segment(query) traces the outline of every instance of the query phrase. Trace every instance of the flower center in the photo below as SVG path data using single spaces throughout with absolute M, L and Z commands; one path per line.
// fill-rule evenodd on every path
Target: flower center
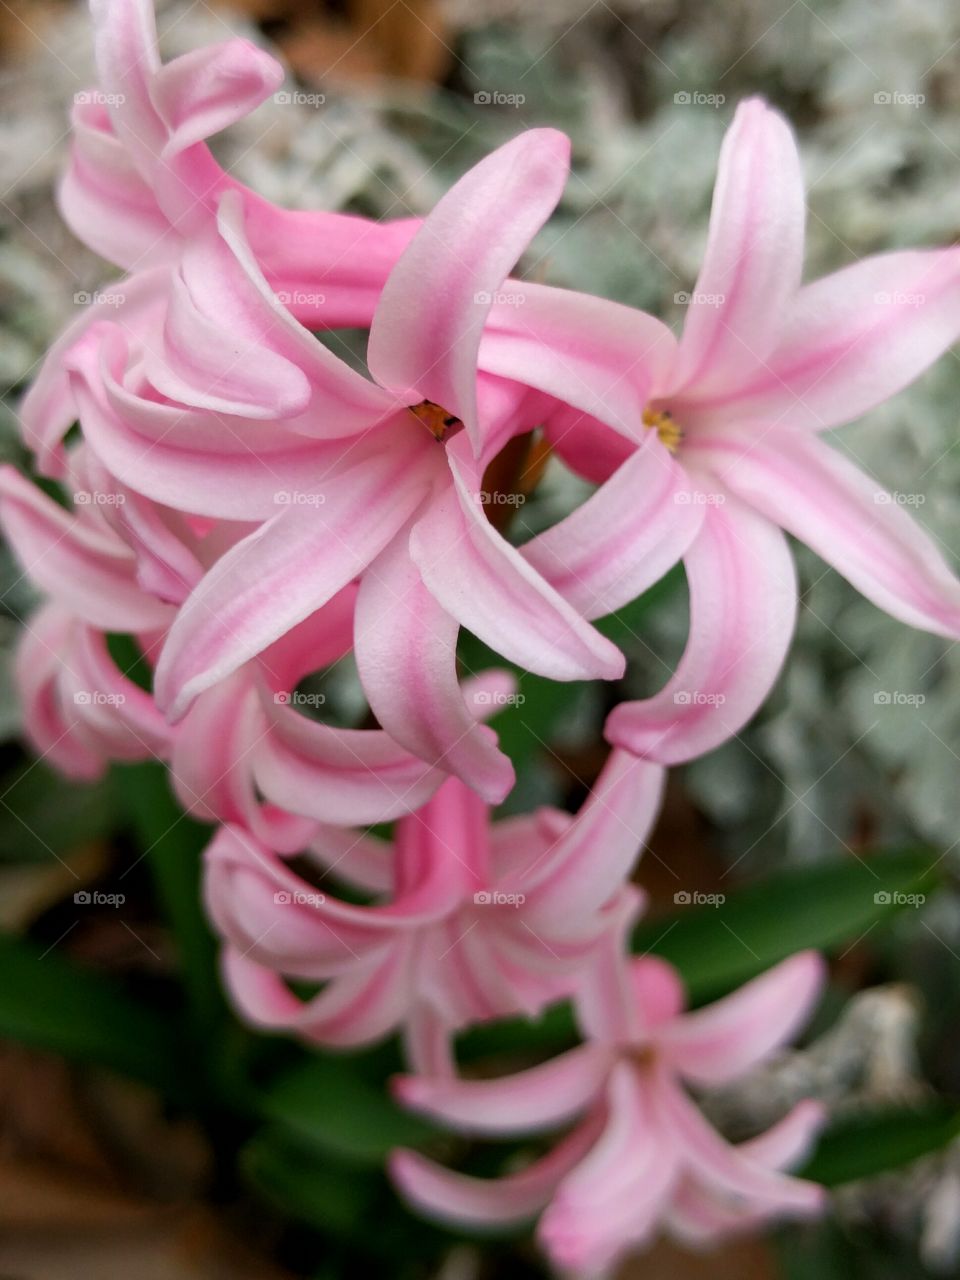
M 464 426 L 462 421 L 455 416 L 450 414 L 441 406 L 426 399 L 416 404 L 408 407 L 408 411 L 423 425 L 428 429 L 436 441 L 442 442 Z
M 644 426 L 651 430 L 655 430 L 660 440 L 671 453 L 676 453 L 683 438 L 682 430 L 667 410 L 654 410 L 649 407 L 644 410 L 642 419 Z

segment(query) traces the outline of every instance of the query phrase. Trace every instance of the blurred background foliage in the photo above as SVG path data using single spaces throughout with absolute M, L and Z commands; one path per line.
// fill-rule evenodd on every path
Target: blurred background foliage
M 344 1277 L 374 1275 L 462 1280 L 543 1274 L 526 1237 L 469 1240 L 419 1224 L 395 1202 L 378 1167 L 392 1144 L 421 1142 L 465 1168 L 488 1173 L 531 1150 L 464 1144 L 396 1111 L 382 1086 L 401 1061 L 395 1044 L 344 1059 L 244 1031 L 225 1007 L 197 891 L 206 830 L 179 814 L 157 765 L 119 768 L 91 787 L 69 785 L 23 753 L 8 668 L 20 626 L 36 601 L 5 550 L 0 575 L 0 1273 L 35 1280 Z M 701 257 L 719 141 L 738 98 L 761 91 L 796 123 L 809 185 L 809 275 L 890 247 L 954 242 L 960 233 L 960 10 L 948 0 L 728 0 L 709 6 L 686 0 L 456 0 L 315 4 L 297 0 L 236 0 L 235 5 L 161 4 L 161 27 L 168 56 L 238 31 L 270 45 L 288 62 L 292 84 L 324 97 L 320 105 L 269 102 L 217 145 L 237 176 L 282 204 L 349 209 L 384 218 L 423 212 L 472 162 L 524 126 L 554 124 L 572 135 L 575 167 L 563 203 L 524 264 L 531 277 L 602 294 L 679 321 Z M 823 946 L 833 958 L 834 985 L 809 1042 L 738 1093 L 709 1101 L 734 1137 L 754 1131 L 803 1093 L 823 1097 L 836 1117 L 808 1172 L 838 1190 L 832 1220 L 692 1258 L 662 1244 L 623 1276 L 882 1280 L 956 1273 L 960 1248 L 959 1044 L 960 902 L 955 888 L 960 807 L 960 650 L 888 620 L 809 553 L 800 552 L 803 599 L 797 641 L 771 702 L 740 738 L 673 777 L 664 816 L 639 875 L 653 902 L 636 944 L 660 951 L 681 968 L 695 1002 L 712 998 L 800 946 Z M 66 113 L 72 94 L 94 82 L 83 7 L 36 0 L 0 12 L 0 455 L 26 468 L 15 430 L 15 403 L 47 344 L 107 273 L 61 226 L 51 194 L 67 148 Z M 600 727 L 611 701 L 655 689 L 681 650 L 688 618 L 680 572 L 603 627 L 629 652 L 631 673 L 621 688 L 558 686 L 524 675 L 524 701 L 496 722 L 522 779 L 507 808 L 578 804 L 604 758 Z M 960 545 L 959 365 L 953 353 L 908 391 L 837 439 L 888 488 L 912 496 L 918 519 L 950 549 Z M 534 1025 L 481 1028 L 464 1039 L 466 1061 L 501 1070 L 568 1043 L 570 1020 L 561 1008 Z M 584 489 L 555 463 L 510 526 L 518 542 L 567 511 Z M 366 711 L 347 667 L 328 677 L 329 707 L 349 723 Z M 726 894 L 723 908 L 677 908 L 673 896 L 684 889 Z M 97 908 L 73 900 L 94 888 L 124 895 L 122 906 Z M 466 636 L 464 665 L 474 670 L 493 659 Z M 875 701 L 884 690 L 924 697 L 920 707 Z M 895 909 L 895 893 L 925 895 L 922 908 Z

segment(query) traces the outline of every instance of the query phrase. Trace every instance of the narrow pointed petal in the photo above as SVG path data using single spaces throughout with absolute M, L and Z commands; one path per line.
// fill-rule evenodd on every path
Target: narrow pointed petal
M 431 765 L 456 775 L 493 805 L 501 802 L 513 786 L 514 772 L 509 759 L 498 750 L 494 731 L 478 723 L 457 678 L 456 651 L 459 626 L 428 591 L 408 551 L 409 535 L 405 533 L 395 538 L 365 574 L 356 605 L 356 656 L 360 677 L 371 707 L 381 726 L 401 745 Z
M 404 1104 L 463 1132 L 474 1134 L 516 1134 L 561 1125 L 577 1115 L 592 1102 L 602 1088 L 612 1065 L 611 1055 L 604 1046 L 588 1044 L 567 1052 L 545 1063 L 510 1076 L 490 1080 L 449 1078 L 435 1079 L 419 1076 L 396 1077 L 393 1083 L 394 1093 Z
M 781 330 L 785 311 L 800 285 L 803 255 L 805 200 L 800 162 L 792 130 L 782 116 L 756 97 L 740 104 L 722 145 L 704 260 L 688 309 L 677 363 L 663 394 L 684 396 L 688 389 L 694 398 L 733 389 L 768 355 Z
M 410 539 L 410 551 L 428 589 L 444 609 L 497 652 L 521 666 L 555 680 L 616 679 L 623 673 L 624 660 L 618 649 L 595 630 L 494 530 L 483 514 L 477 491 L 471 489 L 450 445 L 447 450 L 454 484 L 435 495 L 426 514 L 417 522 Z
M 258 787 L 269 800 L 280 807 L 323 822 L 350 825 L 390 821 L 424 804 L 446 777 L 401 747 L 385 731 L 341 729 L 310 720 L 282 703 L 267 708 L 272 724 L 252 753 L 252 765 Z
M 642 413 L 656 386 L 663 384 L 675 357 L 676 341 L 666 325 L 644 312 L 586 294 L 525 282 L 510 283 L 506 293 L 513 298 L 492 308 L 480 347 L 479 362 L 482 371 L 525 383 L 606 424 L 635 444 L 642 436 Z
M 387 1034 L 402 1016 L 410 997 L 410 969 L 404 948 L 389 949 L 378 962 L 356 967 L 354 971 L 329 983 L 319 995 L 305 1003 L 292 993 L 279 976 L 244 957 L 228 946 L 223 959 L 226 986 L 241 1013 L 255 1024 L 268 1030 L 285 1031 L 311 1042 L 336 1047 L 357 1047 L 375 1042 Z
M 931 536 L 924 531 L 905 506 L 837 450 L 806 433 L 778 431 L 756 441 L 728 442 L 716 455 L 715 469 L 740 497 L 808 545 L 878 607 L 906 624 L 952 638 L 960 637 L 960 582 Z
M 652 433 L 601 487 L 568 517 L 522 546 L 522 554 L 529 564 L 588 620 L 612 613 L 656 583 L 687 551 L 703 523 L 705 507 L 699 503 L 684 471 Z
M 795 1035 L 808 1019 L 824 986 L 826 965 L 817 953 L 809 951 L 796 954 L 725 998 L 673 1021 L 661 1033 L 662 1050 L 677 1071 L 697 1086 L 726 1084 L 767 1059 Z
M 329 600 L 368 565 L 409 518 L 424 492 L 416 472 L 386 449 L 376 458 L 345 472 L 330 483 L 319 506 L 292 506 L 236 545 L 217 562 L 186 601 L 170 631 L 156 670 L 157 703 L 175 718 L 183 713 L 194 696 L 252 657 Z
M 777 346 L 758 373 L 727 399 L 703 404 L 709 415 L 736 421 L 766 423 L 818 431 L 850 422 L 908 385 L 960 338 L 960 247 L 934 250 L 900 251 L 870 257 L 803 287 L 785 316 Z
M 535 920 L 553 921 L 555 930 L 562 932 L 565 921 L 575 925 L 606 904 L 623 884 L 641 854 L 660 809 L 665 779 L 663 767 L 614 749 L 575 821 L 525 874 L 520 882 L 527 899 L 525 906 L 533 928 Z
M 744 1155 L 770 1168 L 781 1170 L 788 1169 L 800 1164 L 811 1152 L 814 1144 L 827 1119 L 827 1111 L 823 1104 L 813 1099 L 804 1099 L 796 1104 L 784 1117 L 769 1129 L 738 1146 L 738 1150 Z
M 71 515 L 10 466 L 0 467 L 0 515 L 5 533 L 23 567 L 43 590 L 93 626 L 125 632 L 154 629 L 167 625 L 174 614 L 171 606 L 144 593 L 136 579 L 136 563 L 132 552 L 108 529 Z
M 726 1142 L 706 1120 L 692 1101 L 674 1085 L 670 1084 L 661 1089 L 664 1112 L 683 1147 L 689 1171 L 713 1192 L 729 1199 L 752 1201 L 757 1209 L 766 1213 L 814 1213 L 824 1204 L 825 1190 L 822 1186 L 783 1174 L 750 1157 L 749 1153 Z
M 607 1090 L 607 1120 L 600 1138 L 575 1169 L 564 1179 L 539 1223 L 538 1238 L 556 1268 L 590 1276 L 604 1276 L 625 1251 L 649 1240 L 669 1199 L 679 1173 L 678 1153 L 662 1123 L 655 1093 L 633 1067 L 622 1061 L 612 1074 Z
M 477 1178 L 447 1170 L 414 1151 L 398 1150 L 389 1158 L 389 1172 L 392 1180 L 406 1199 L 427 1216 L 445 1222 L 478 1226 L 503 1225 L 525 1222 L 544 1207 L 565 1175 L 575 1166 L 596 1136 L 594 1126 L 582 1125 L 547 1155 L 518 1172 L 499 1179 Z
M 220 132 L 249 114 L 280 86 L 284 77 L 284 69 L 275 58 L 246 39 L 237 38 L 190 50 L 160 68 L 151 85 L 151 98 L 168 131 L 163 152 L 173 155 Z
M 477 355 L 487 314 L 502 283 L 553 210 L 563 189 L 569 166 L 569 140 L 554 129 L 528 130 L 479 162 L 437 204 L 388 278 L 370 333 L 368 364 L 377 382 L 405 396 L 411 405 L 428 398 L 465 423 L 479 452 L 476 394 Z
M 796 573 L 788 546 L 779 528 L 729 497 L 722 504 L 709 506 L 700 532 L 685 558 L 691 605 L 690 635 L 676 672 L 661 692 L 645 701 L 622 703 L 607 720 L 606 735 L 611 742 L 644 757 L 671 765 L 699 756 L 739 732 L 760 706 L 779 674 L 793 631 L 797 606 Z

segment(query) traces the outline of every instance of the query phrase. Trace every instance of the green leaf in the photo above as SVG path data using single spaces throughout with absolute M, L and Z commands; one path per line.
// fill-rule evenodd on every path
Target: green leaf
M 919 1106 L 863 1112 L 837 1120 L 824 1132 L 813 1155 L 798 1174 L 829 1187 L 834 1187 L 896 1169 L 921 1157 L 941 1149 L 960 1135 L 960 1111 L 941 1100 Z
M 718 997 L 801 949 L 812 948 L 828 951 L 855 943 L 892 914 L 912 907 L 911 895 L 927 895 L 938 883 L 935 852 L 907 851 L 871 855 L 870 860 L 847 859 L 784 871 L 731 893 L 719 906 L 684 906 L 672 915 L 642 922 L 634 936 L 634 951 L 658 953 L 678 968 L 694 1004 Z
M 173 931 L 179 956 L 182 977 L 195 1028 L 208 1038 L 214 1026 L 229 1017 L 218 979 L 217 945 L 203 912 L 201 887 L 202 853 L 210 838 L 210 828 L 187 818 L 172 796 L 165 768 L 157 762 L 117 767 L 121 793 L 140 848 L 150 865 L 163 911 Z
M 186 1098 L 189 1094 L 177 1066 L 178 1025 L 133 999 L 112 980 L 76 965 L 54 952 L 21 938 L 0 934 L 0 1037 L 59 1054 L 70 1060 L 94 1063 L 150 1084 L 176 1100 Z
M 383 1085 L 364 1078 L 348 1060 L 316 1057 L 286 1073 L 260 1096 L 260 1108 L 263 1115 L 300 1140 L 302 1144 L 313 1144 L 321 1151 L 358 1166 L 380 1166 L 391 1148 L 419 1144 L 437 1132 L 428 1124 L 393 1104 Z
M 284 1213 L 323 1231 L 342 1238 L 355 1236 L 367 1225 L 368 1211 L 379 1191 L 379 1179 L 359 1170 L 352 1170 L 333 1160 L 325 1161 L 319 1157 L 316 1147 L 303 1144 L 280 1128 L 264 1128 L 240 1152 L 240 1166 L 254 1185 Z

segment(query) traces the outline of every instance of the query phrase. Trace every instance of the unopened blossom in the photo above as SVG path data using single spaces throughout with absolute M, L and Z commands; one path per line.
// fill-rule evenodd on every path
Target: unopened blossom
M 467 1134 L 498 1136 L 526 1134 L 577 1122 L 555 1147 L 523 1169 L 496 1180 L 457 1174 L 412 1151 L 398 1151 L 391 1159 L 391 1173 L 402 1192 L 421 1211 L 450 1223 L 480 1225 L 518 1223 L 540 1214 L 536 1237 L 556 1269 L 578 1280 L 602 1280 L 629 1251 L 645 1247 L 662 1230 L 688 1244 L 708 1244 L 735 1230 L 757 1226 L 775 1217 L 812 1215 L 823 1205 L 823 1188 L 781 1172 L 802 1160 L 822 1122 L 822 1109 L 813 1102 L 801 1102 L 773 1129 L 739 1145 L 730 1145 L 705 1118 L 687 1090 L 729 1084 L 768 1058 L 804 1024 L 817 998 L 823 981 L 822 961 L 813 953 L 800 953 L 720 1001 L 685 1014 L 682 986 L 674 969 L 654 956 L 627 960 L 614 950 L 588 975 L 579 1003 L 588 1042 L 541 1065 L 500 1079 L 461 1079 L 449 1071 L 399 1078 L 396 1093 L 406 1104 Z
M 615 751 L 583 809 L 573 818 L 553 809 L 490 824 L 488 807 L 458 779 L 449 779 L 426 805 L 398 821 L 392 846 L 367 835 L 323 826 L 303 856 L 356 889 L 377 896 L 372 906 L 354 906 L 294 870 L 289 863 L 239 827 L 226 827 L 215 837 L 207 855 L 206 898 L 210 916 L 227 942 L 224 961 L 228 986 L 240 1010 L 255 1023 L 324 1044 L 363 1044 L 399 1027 L 455 1027 L 509 1013 L 537 1014 L 548 1001 L 570 991 L 606 936 L 621 925 L 625 878 L 641 851 L 658 810 L 663 777 L 661 768 Z M 303 1000 L 290 989 L 286 978 L 324 983 L 318 994 Z
M 960 336 L 960 248 L 896 251 L 869 257 L 813 283 L 802 285 L 805 192 L 793 133 L 780 115 L 756 98 L 741 104 L 722 146 L 705 256 L 679 341 L 653 316 L 584 295 L 532 285 L 515 316 L 494 312 L 479 357 L 484 368 L 556 392 L 558 363 L 567 369 L 567 386 L 547 434 L 573 467 L 604 484 L 571 516 L 525 545 L 525 558 L 588 618 L 615 611 L 683 558 L 691 597 L 690 635 L 682 660 L 660 694 L 616 707 L 606 727 L 611 741 L 668 764 L 693 758 L 735 734 L 761 704 L 779 672 L 794 629 L 798 586 L 785 532 L 806 543 L 879 607 L 908 624 L 952 639 L 960 634 L 960 584 L 935 542 L 895 499 L 817 433 L 854 420 L 913 381 Z

